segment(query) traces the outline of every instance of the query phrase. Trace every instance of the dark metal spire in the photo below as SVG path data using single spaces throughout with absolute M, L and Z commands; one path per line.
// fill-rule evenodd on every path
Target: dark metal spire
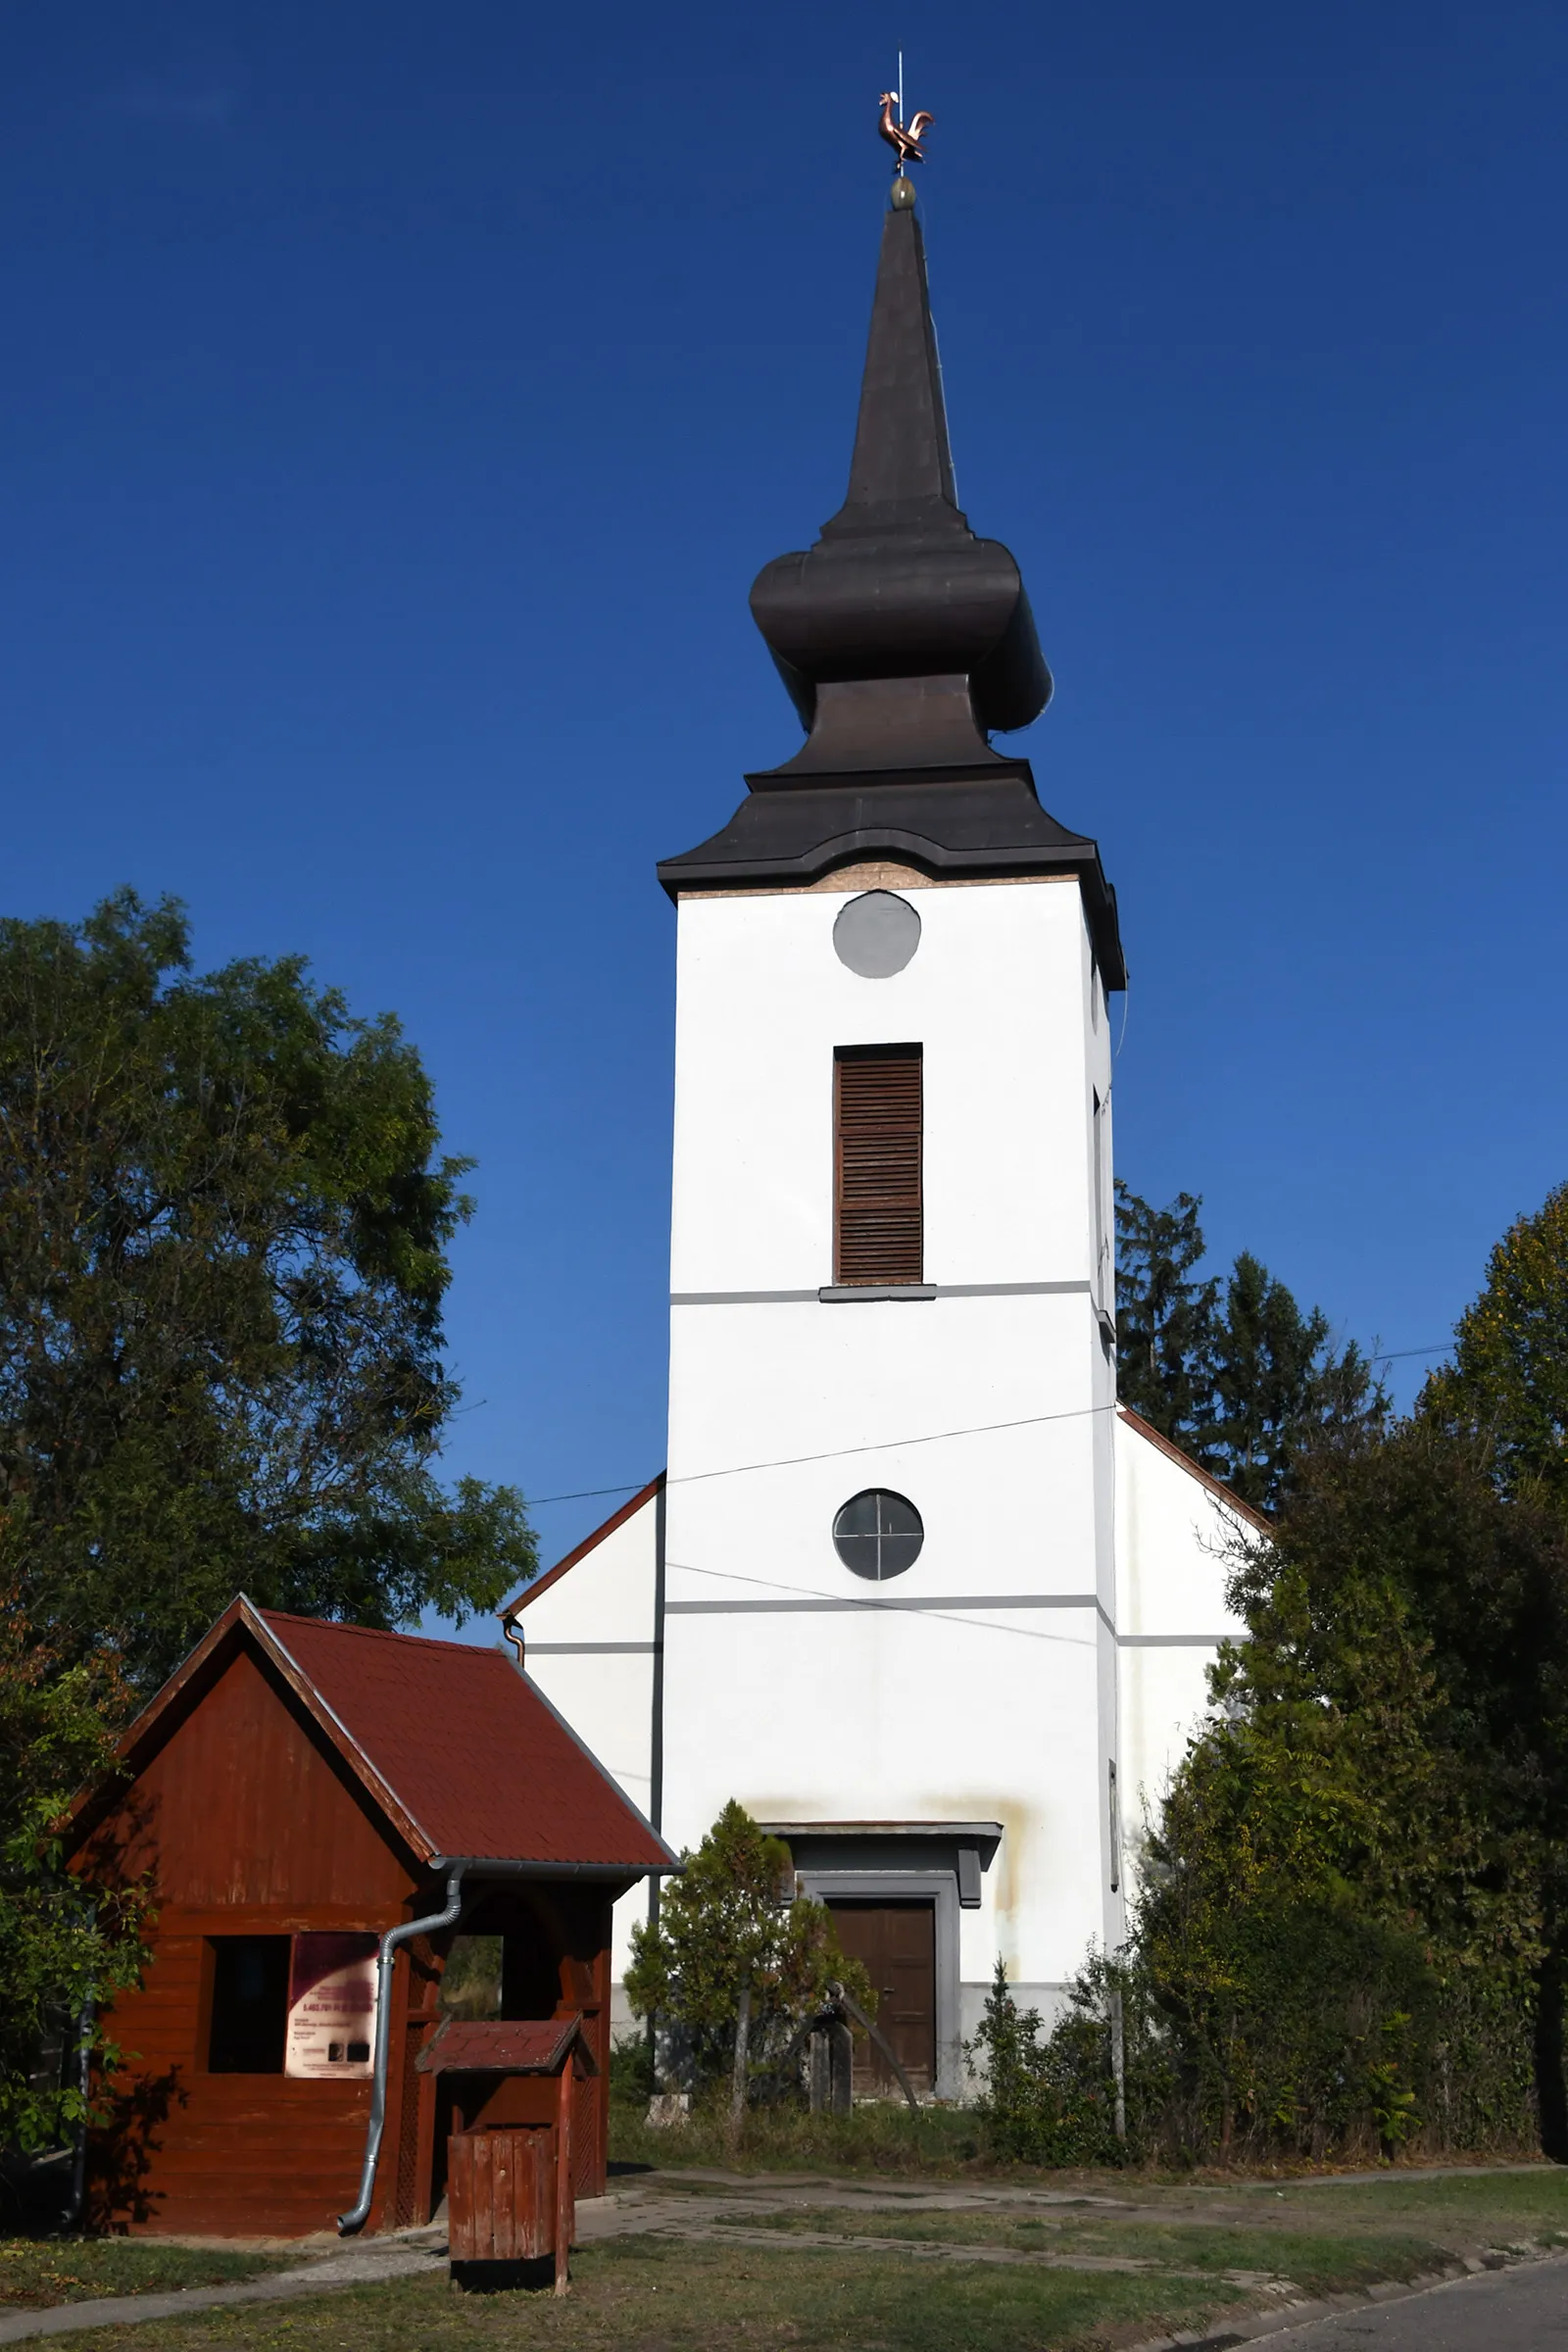
M 939 361 L 911 182 L 900 178 L 885 220 L 848 496 L 810 550 L 779 557 L 760 573 L 752 591 L 752 611 L 810 737 L 803 752 L 776 773 L 890 771 L 993 762 L 987 734 L 1029 724 L 1049 700 L 1051 684 L 1016 563 L 1001 543 L 976 537 L 956 505 Z
M 775 558 L 753 584 L 751 608 L 808 735 L 803 749 L 781 766 L 748 775 L 749 797 L 718 835 L 659 867 L 668 892 L 804 887 L 862 858 L 894 859 L 943 880 L 1056 874 L 1077 876 L 1097 957 L 1107 988 L 1125 985 L 1114 904 L 1094 841 L 1069 831 L 1041 808 L 1027 761 L 993 750 L 989 732 L 1024 727 L 1043 710 L 1053 689 L 1016 562 L 1003 544 L 975 536 L 958 507 L 912 181 L 896 177 L 882 239 L 848 495 L 810 549 Z
M 957 508 L 936 336 L 931 315 L 922 236 L 912 209 L 906 207 L 886 213 L 849 488 L 844 507 L 824 528 L 824 535 L 890 527 L 967 528 Z

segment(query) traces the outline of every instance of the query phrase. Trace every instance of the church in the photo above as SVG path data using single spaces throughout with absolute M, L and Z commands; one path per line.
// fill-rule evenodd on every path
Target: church
M 1116 1399 L 1110 1001 L 1126 984 L 1117 906 L 1096 845 L 1044 810 L 1028 761 L 993 745 L 1042 712 L 1053 689 L 1016 562 L 958 509 L 913 183 L 899 176 L 885 218 L 847 498 L 808 550 L 777 556 L 755 581 L 751 609 L 806 734 L 784 765 L 746 776 L 747 798 L 717 833 L 658 868 L 676 914 L 677 979 L 667 1468 L 507 1610 L 529 1673 L 669 1844 L 695 1846 L 731 1796 L 789 1842 L 802 1889 L 826 1901 L 879 1992 L 879 2021 L 917 2089 L 948 2100 L 967 2094 L 965 2056 L 999 1955 L 1020 1999 L 1051 2013 L 1091 1943 L 1122 1938 L 1128 1858 L 1151 1801 L 1205 1706 L 1205 1667 L 1236 1622 L 1226 1607 L 1227 1548 L 1252 1514 Z M 649 1898 L 636 1890 L 616 1906 L 614 1976 Z M 874 2050 L 858 2059 L 858 2090 L 884 2089 Z

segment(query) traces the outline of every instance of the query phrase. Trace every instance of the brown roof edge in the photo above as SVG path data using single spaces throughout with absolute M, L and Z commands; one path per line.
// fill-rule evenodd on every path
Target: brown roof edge
M 1273 1523 L 1268 1516 L 1239 1497 L 1225 1485 L 1132 1408 L 1120 1402 L 1117 1407 L 1118 1416 L 1135 1431 L 1208 1490 L 1218 1501 L 1261 1532 L 1270 1532 Z
M 132 1721 L 115 1744 L 115 1754 L 122 1774 L 110 1770 L 98 1775 L 76 1791 L 61 1821 L 78 1829 L 89 1826 L 98 1802 L 112 1797 L 115 1788 L 135 1769 L 132 1760 L 168 1713 L 174 1708 L 215 1652 L 240 1627 L 244 1598 L 237 1595 Z
M 410 1813 L 388 1782 L 294 1658 L 275 1630 L 243 1594 L 239 1601 L 245 1628 L 254 1632 L 266 1655 L 318 1723 L 390 1823 L 420 1861 L 429 1862 L 439 1850 L 438 1843 Z
M 536 1579 L 499 1612 L 501 1622 L 509 1622 L 648 1503 L 665 1484 L 666 1472 L 662 1470 L 552 1568 Z
M 241 1593 L 234 1599 L 128 1727 L 117 1743 L 116 1756 L 122 1769 L 133 1775 L 164 1723 L 231 1640 L 248 1637 L 309 1713 L 396 1832 L 420 1861 L 428 1861 L 437 1847 L 411 1815 L 248 1597 Z M 65 1818 L 80 1836 L 90 1830 L 99 1804 L 112 1799 L 120 1779 L 112 1771 L 91 1782 L 74 1796 Z

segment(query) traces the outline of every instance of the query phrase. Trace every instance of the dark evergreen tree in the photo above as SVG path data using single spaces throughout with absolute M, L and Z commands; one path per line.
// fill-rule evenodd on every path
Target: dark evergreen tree
M 1183 1193 L 1163 1208 L 1156 1208 L 1117 1181 L 1117 1285 L 1118 1383 L 1121 1398 L 1256 1508 L 1273 1509 L 1285 1492 L 1295 1458 L 1316 1436 L 1378 1423 L 1387 1411 L 1387 1397 L 1368 1361 L 1353 1341 L 1336 1349 L 1327 1318 L 1319 1308 L 1303 1313 L 1291 1291 L 1248 1251 L 1240 1254 L 1228 1279 L 1199 1274 L 1206 1247 L 1199 1220 L 1201 1199 Z
M 1219 1284 L 1217 1278 L 1195 1277 L 1206 1248 L 1199 1222 L 1201 1200 L 1182 1192 L 1165 1208 L 1155 1208 L 1116 1179 L 1118 1389 L 1121 1399 L 1176 1444 L 1190 1444 L 1202 1424 L 1212 1383 L 1210 1353 Z
M 1197 1433 L 1203 1457 L 1242 1499 L 1263 1510 L 1277 1505 L 1302 1449 L 1321 1434 L 1351 1430 L 1383 1418 L 1389 1400 L 1354 1341 L 1335 1349 L 1327 1317 L 1317 1307 L 1304 1315 L 1293 1294 L 1250 1252 L 1239 1254 L 1213 1319 L 1208 1342 L 1208 1364 L 1212 1385 L 1204 1418 Z

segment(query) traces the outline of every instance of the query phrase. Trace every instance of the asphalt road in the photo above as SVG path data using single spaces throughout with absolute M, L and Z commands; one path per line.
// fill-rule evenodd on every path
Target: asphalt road
M 1568 2351 L 1568 2260 L 1556 2259 L 1509 2271 L 1477 2275 L 1386 2306 L 1361 2309 L 1265 2336 L 1261 2344 L 1285 2352 L 1545 2352 Z

